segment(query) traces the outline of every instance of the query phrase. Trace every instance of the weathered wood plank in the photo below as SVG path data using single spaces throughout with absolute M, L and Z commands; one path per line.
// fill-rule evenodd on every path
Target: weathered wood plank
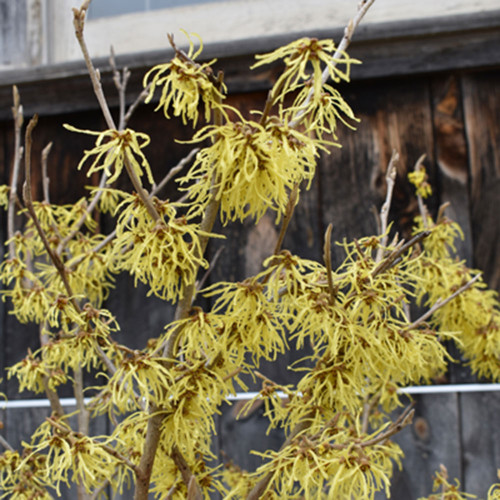
M 485 280 L 493 289 L 500 290 L 500 221 L 498 208 L 500 188 L 500 92 L 498 85 L 500 72 L 496 72 L 472 74 L 463 76 L 463 104 L 469 160 L 470 189 L 470 212 L 473 242 L 473 265 L 484 272 Z M 495 479 L 495 472 L 500 462 L 499 439 L 497 426 L 500 401 L 498 394 L 490 393 L 463 395 L 461 400 L 464 482 L 465 488 L 473 493 L 484 495 L 488 487 Z
M 465 491 L 477 495 L 481 498 L 486 498 L 489 487 L 494 483 L 498 482 L 497 471 L 500 467 L 500 430 L 498 424 L 500 412 L 500 393 L 467 393 L 460 396 L 461 426 L 462 449 L 463 485 Z
M 462 108 L 462 97 L 460 89 L 460 81 L 456 75 L 446 76 L 437 76 L 431 79 L 432 111 L 435 142 L 435 154 L 437 166 L 435 183 L 432 187 L 436 194 L 440 205 L 450 203 L 445 213 L 451 219 L 457 222 L 463 230 L 465 239 L 456 241 L 456 248 L 458 256 L 472 266 L 473 258 L 473 246 L 469 202 L 469 179 L 467 149 Z M 463 383 L 475 381 L 469 370 L 463 364 L 449 363 L 448 380 L 454 383 Z M 448 349 L 453 358 L 458 360 L 462 359 L 460 351 L 453 342 L 448 342 Z
M 471 266 L 473 256 L 471 222 L 470 218 L 468 185 L 469 179 L 467 150 L 462 109 L 462 98 L 459 79 L 453 75 L 444 78 L 440 76 L 432 79 L 431 84 L 433 111 L 433 122 L 435 137 L 435 151 L 437 166 L 437 184 L 432 188 L 438 192 L 440 204 L 450 203 L 445 213 L 460 225 L 464 234 L 464 239 L 456 242 L 457 254 Z
M 379 209 L 385 195 L 385 172 L 393 149 L 398 150 L 400 157 L 390 217 L 405 238 L 409 233 L 412 219 L 418 212 L 416 200 L 405 176 L 423 152 L 429 155 L 427 164 L 430 177 L 434 178 L 432 123 L 429 104 L 429 96 L 426 79 L 414 79 L 410 82 L 406 80 L 372 82 L 369 86 L 354 84 L 347 93 L 348 101 L 361 120 L 355 132 L 342 127 L 337 131 L 342 148 L 324 157 L 320 165 L 320 183 L 322 203 L 323 225 L 333 222 L 333 238 L 340 241 L 344 238 L 348 240 L 377 233 L 377 228 L 373 208 Z M 344 249 L 336 248 L 335 255 L 337 265 L 343 259 Z M 436 204 L 431 201 L 431 208 Z
M 463 77 L 463 92 L 466 133 L 469 149 L 469 155 L 472 231 L 474 242 L 474 265 L 484 271 L 490 286 L 500 291 L 500 219 L 498 215 L 498 208 L 500 185 L 500 91 L 498 84 L 500 72 L 496 72 L 470 74 Z

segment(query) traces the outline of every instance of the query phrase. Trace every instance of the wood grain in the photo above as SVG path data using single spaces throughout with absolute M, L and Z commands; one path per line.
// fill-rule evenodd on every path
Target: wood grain
M 466 133 L 469 149 L 469 157 L 471 205 L 471 220 L 474 245 L 474 265 L 485 272 L 490 286 L 500 291 L 500 221 L 498 205 L 500 186 L 500 92 L 498 84 L 500 71 L 474 74 L 463 76 L 463 96 Z

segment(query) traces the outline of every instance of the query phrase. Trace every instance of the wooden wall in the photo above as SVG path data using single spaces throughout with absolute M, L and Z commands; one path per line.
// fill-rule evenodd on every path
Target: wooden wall
M 500 291 L 500 69 L 489 69 L 484 71 L 439 73 L 355 81 L 344 89 L 346 97 L 361 120 L 356 132 L 340 128 L 339 139 L 344 146 L 320 157 L 317 177 L 310 191 L 302 195 L 285 242 L 285 247 L 307 258 L 320 259 L 324 229 L 333 222 L 335 240 L 357 237 L 376 232 L 372 207 L 380 207 L 384 194 L 384 172 L 393 147 L 402 154 L 391 215 L 404 233 L 418 207 L 404 176 L 423 152 L 434 190 L 431 206 L 433 210 L 446 201 L 452 202 L 448 214 L 462 225 L 466 238 L 459 246 L 460 255 L 472 265 L 483 270 L 490 285 Z M 500 393 L 450 394 L 416 397 L 416 420 L 397 437 L 406 454 L 403 471 L 396 471 L 392 499 L 415 499 L 431 491 L 431 476 L 441 462 L 447 466 L 451 476 L 459 478 L 467 491 L 484 496 L 500 465 Z M 81 195 L 83 183 L 91 182 L 75 169 L 83 150 L 91 145 L 88 138 L 65 131 L 60 124 L 67 122 L 81 128 L 99 129 L 104 126 L 98 112 L 91 110 L 42 116 L 34 135 L 35 158 L 48 141 L 55 141 L 50 161 L 51 198 L 62 203 L 71 202 Z M 269 255 L 278 233 L 272 217 L 264 216 L 257 226 L 250 222 L 219 229 L 229 236 L 226 241 L 212 243 L 208 251 L 213 255 L 221 243 L 225 248 L 209 280 L 241 279 L 257 271 L 263 258 Z M 122 277 L 107 306 L 117 315 L 122 327 L 121 337 L 135 347 L 142 347 L 149 336 L 157 336 L 172 316 L 172 307 L 154 299 L 145 300 L 144 289 L 134 289 L 131 280 Z M 248 454 L 250 448 L 279 447 L 283 437 L 278 432 L 265 437 L 266 423 L 259 406 L 244 420 L 236 420 L 237 404 L 223 408 L 213 446 L 246 469 L 258 466 L 258 458 Z M 152 142 L 147 154 L 158 178 L 189 151 L 189 146 L 176 144 L 172 139 L 186 139 L 190 134 L 175 121 L 166 122 L 161 115 L 144 106 L 135 114 L 130 127 L 151 134 Z M 37 347 L 37 331 L 30 327 L 17 325 L 2 302 L 0 306 L 0 370 L 23 357 L 27 346 Z M 0 411 L 4 436 L 14 444 L 27 437 L 47 411 L 35 409 Z M 0 182 L 8 182 L 8 168 L 12 159 L 12 124 L 7 120 L 0 122 Z M 279 382 L 293 382 L 295 375 L 288 372 L 286 367 L 301 354 L 292 351 L 274 364 L 263 366 L 262 371 Z M 246 109 L 260 106 L 265 96 L 265 91 L 232 94 L 231 101 Z M 474 380 L 467 370 L 453 365 L 445 382 L 462 383 Z M 12 399 L 29 397 L 18 393 L 17 386 L 2 375 L 1 389 Z M 340 263 L 343 252 L 336 246 L 333 261 Z M 102 432 L 108 424 L 98 421 L 95 432 Z M 2 224 L 0 236 L 5 238 L 5 230 Z

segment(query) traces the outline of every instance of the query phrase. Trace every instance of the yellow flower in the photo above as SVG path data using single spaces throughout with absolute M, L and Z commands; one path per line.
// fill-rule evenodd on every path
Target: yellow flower
M 264 495 L 270 491 L 276 491 L 276 498 L 302 498 L 306 500 L 349 498 L 373 499 L 377 491 L 385 491 L 387 496 L 394 462 L 400 466 L 402 452 L 399 446 L 386 440 L 370 444 L 386 428 L 383 426 L 371 435 L 363 435 L 359 429 L 359 423 L 352 424 L 337 418 L 335 425 L 326 424 L 321 432 L 314 434 L 303 432 L 296 437 L 285 447 L 276 452 L 254 453 L 268 460 L 252 475 L 256 479 L 270 475 L 270 480 Z
M 351 108 L 343 98 L 338 90 L 328 84 L 324 84 L 321 92 L 317 98 L 309 101 L 305 106 L 310 88 L 309 84 L 304 87 L 297 96 L 292 107 L 283 110 L 291 120 L 300 113 L 303 118 L 306 129 L 310 130 L 320 138 L 325 134 L 333 136 L 333 140 L 337 140 L 336 132 L 337 128 L 337 122 L 339 121 L 349 128 L 355 130 L 355 126 L 351 123 L 361 121 L 356 118 Z M 338 144 L 329 142 L 330 145 L 341 146 Z
M 154 198 L 153 202 L 162 219 L 156 223 L 150 216 L 146 208 L 138 196 L 128 195 L 118 208 L 121 212 L 117 224 L 117 233 L 112 252 L 109 255 L 109 262 L 112 271 L 128 270 L 138 280 L 150 286 L 150 293 L 167 300 L 174 300 L 183 295 L 184 288 L 195 281 L 198 268 L 209 266 L 202 254 L 200 240 L 202 234 L 209 236 L 200 231 L 198 222 L 193 222 L 195 215 L 177 216 L 178 205 Z
M 426 198 L 432 194 L 432 190 L 431 186 L 428 182 L 428 177 L 424 167 L 420 166 L 418 170 L 408 173 L 408 178 L 411 183 L 416 187 L 416 193 L 422 197 L 422 198 Z
M 46 461 L 44 455 L 32 454 L 27 458 L 21 455 L 16 451 L 7 450 L 0 455 L 0 499 L 7 498 L 11 500 L 28 500 L 32 499 L 41 500 L 52 500 L 52 496 L 46 491 L 44 477 L 46 474 Z M 25 450 L 24 454 L 29 453 L 29 450 Z
M 243 364 L 245 351 L 251 354 L 254 363 L 258 365 L 259 359 L 274 360 L 279 353 L 283 353 L 287 345 L 285 337 L 285 328 L 290 318 L 285 314 L 279 314 L 275 304 L 268 300 L 264 293 L 264 286 L 254 278 L 250 278 L 241 283 L 218 283 L 204 290 L 204 296 L 217 296 L 211 314 L 220 314 L 224 327 L 222 331 L 224 335 L 219 342 L 226 350 L 237 353 L 241 363 Z
M 97 132 L 89 130 L 81 130 L 67 124 L 63 126 L 70 131 L 98 136 L 94 148 L 85 152 L 83 157 L 78 166 L 79 170 L 89 158 L 95 157 L 87 173 L 88 177 L 98 171 L 103 170 L 109 178 L 106 183 L 112 184 L 120 175 L 126 162 L 128 162 L 131 167 L 139 178 L 145 172 L 150 183 L 155 184 L 149 164 L 142 150 L 145 147 L 149 144 L 150 139 L 147 134 L 127 129 L 122 131 L 114 130 L 108 130 L 101 132 Z
M 92 197 L 99 197 L 99 209 L 101 213 L 107 213 L 114 214 L 117 207 L 122 200 L 124 196 L 124 192 L 118 189 L 107 188 L 103 188 L 92 186 L 87 187 L 91 192 Z
M 9 201 L 9 197 L 10 187 L 7 185 L 0 185 L 0 206 L 1 206 L 5 209 L 7 209 Z
M 225 222 L 238 219 L 242 220 L 248 216 L 260 219 L 268 209 L 275 210 L 280 215 L 284 213 L 289 199 L 289 194 L 296 184 L 306 179 L 308 188 L 314 175 L 316 159 L 320 145 L 305 134 L 299 132 L 284 124 L 271 122 L 265 127 L 254 121 L 248 121 L 241 118 L 241 121 L 220 126 L 208 126 L 198 132 L 193 139 L 193 143 L 210 139 L 214 141 L 212 145 L 201 150 L 187 175 L 178 181 L 182 184 L 189 183 L 190 196 L 203 205 L 213 196 L 220 201 L 221 219 Z
M 197 124 L 200 101 L 204 106 L 205 121 L 209 122 L 212 109 L 223 110 L 221 103 L 224 96 L 216 85 L 211 66 L 216 60 L 201 64 L 195 62 L 196 57 L 202 52 L 203 46 L 200 38 L 200 48 L 194 54 L 194 44 L 189 36 L 190 47 L 186 58 L 179 53 L 168 63 L 158 65 L 152 68 L 144 77 L 143 84 L 146 88 L 150 84 L 150 90 L 145 102 L 147 103 L 152 100 L 156 87 L 162 87 L 159 103 L 155 111 L 162 108 L 166 118 L 169 118 L 168 111 L 171 106 L 174 116 L 181 116 L 184 124 L 189 120 L 193 120 L 193 126 Z
M 333 40 L 319 40 L 315 38 L 301 38 L 270 53 L 256 56 L 258 62 L 252 66 L 252 69 L 263 65 L 272 63 L 283 58 L 285 65 L 285 69 L 273 87 L 273 97 L 275 101 L 283 99 L 286 93 L 294 90 L 309 79 L 313 80 L 314 100 L 319 103 L 322 90 L 322 62 L 325 66 L 329 76 L 334 82 L 349 81 L 350 68 L 351 64 L 356 64 L 360 62 L 350 58 L 345 52 L 341 52 L 337 58 L 333 59 L 336 49 Z M 345 65 L 345 70 L 340 69 L 338 65 Z M 308 71 L 312 65 L 312 76 Z
M 435 328 L 457 332 L 456 339 L 459 348 L 464 354 L 473 372 L 480 376 L 495 380 L 500 380 L 500 304 L 495 291 L 488 290 L 483 280 L 479 279 L 451 301 L 437 310 L 430 321 Z M 470 281 L 474 272 L 455 256 L 455 247 L 454 240 L 464 235 L 456 223 L 444 218 L 439 223 L 435 223 L 428 217 L 428 224 L 430 235 L 422 242 L 423 250 L 421 257 L 412 263 L 413 272 L 419 275 L 415 292 L 417 304 L 423 304 L 430 308 L 437 302 L 443 300 Z M 415 232 L 422 227 L 422 220 L 417 217 Z
M 37 393 L 41 393 L 45 392 L 45 383 L 47 383 L 48 387 L 53 390 L 58 386 L 67 382 L 68 377 L 64 371 L 57 366 L 54 366 L 44 360 L 39 358 L 36 353 L 29 352 L 25 358 L 8 369 L 8 378 L 16 377 L 19 382 L 19 388 L 20 392 L 26 389 Z
M 451 484 L 448 480 L 448 472 L 445 466 L 441 464 L 440 471 L 436 471 L 433 484 L 433 491 L 438 491 L 437 493 L 429 495 L 428 497 L 420 497 L 419 500 L 464 500 L 477 498 L 476 495 L 465 493 L 460 491 L 460 482 L 455 478 L 455 484 Z
M 26 264 L 16 256 L 16 258 L 4 260 L 0 266 L 0 279 L 8 288 L 0 292 L 4 301 L 6 297 L 11 299 L 13 306 L 12 312 L 21 323 L 34 322 L 38 323 L 44 320 L 54 299 L 54 290 L 46 287 L 43 282 L 39 280 L 35 274 L 28 270 Z
M 69 484 L 71 472 L 71 482 L 83 485 L 86 492 L 90 493 L 109 479 L 112 485 L 114 484 L 113 477 L 119 467 L 124 467 L 123 463 L 109 451 L 111 442 L 110 438 L 97 436 L 91 437 L 74 432 L 64 420 L 49 416 L 39 427 L 32 436 L 31 452 L 23 462 L 29 461 L 32 457 L 47 452 L 44 456 L 46 465 L 43 481 L 55 489 L 60 496 L 60 482 Z

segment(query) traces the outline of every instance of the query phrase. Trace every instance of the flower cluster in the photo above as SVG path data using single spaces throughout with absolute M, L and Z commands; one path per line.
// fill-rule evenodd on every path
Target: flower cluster
M 349 81 L 350 68 L 353 63 L 358 65 L 359 61 L 350 58 L 345 52 L 337 50 L 333 40 L 319 40 L 315 38 L 301 38 L 270 53 L 256 56 L 258 62 L 251 67 L 254 68 L 283 59 L 285 65 L 285 69 L 274 85 L 273 90 L 275 100 L 283 100 L 286 93 L 293 91 L 302 86 L 304 82 L 312 80 L 314 98 L 319 102 L 323 83 L 322 76 L 323 70 L 334 82 Z M 341 69 L 338 65 L 344 65 L 346 69 Z M 308 70 L 312 66 L 312 76 Z
M 204 104 L 204 119 L 209 122 L 213 109 L 223 111 L 222 102 L 224 96 L 216 82 L 211 67 L 216 60 L 201 64 L 196 63 L 195 60 L 204 48 L 200 39 L 200 47 L 195 53 L 193 41 L 189 37 L 190 46 L 187 54 L 177 51 L 176 56 L 168 63 L 155 66 L 144 76 L 143 85 L 150 88 L 146 102 L 150 102 L 153 98 L 156 87 L 161 88 L 161 95 L 156 110 L 163 109 L 165 116 L 169 119 L 168 110 L 172 107 L 174 116 L 181 116 L 185 125 L 189 119 L 196 125 L 198 118 L 200 103 Z
M 272 451 L 257 454 L 268 460 L 265 464 L 258 468 L 255 475 L 259 478 L 268 474 L 272 477 L 265 492 L 271 498 L 302 498 L 309 500 L 320 498 L 331 500 L 339 498 L 353 498 L 374 499 L 376 491 L 384 491 L 389 497 L 389 487 L 394 461 L 400 465 L 402 452 L 398 445 L 386 440 L 377 439 L 383 432 L 383 428 L 370 435 L 365 435 L 360 432 L 359 423 L 351 422 L 347 419 L 338 419 L 313 436 L 302 433 L 293 439 L 289 445 L 276 452 Z
M 124 168 L 131 169 L 140 178 L 145 173 L 150 183 L 154 184 L 151 169 L 142 149 L 149 144 L 150 139 L 147 134 L 128 129 L 121 131 L 112 129 L 99 132 L 78 129 L 65 123 L 65 128 L 71 131 L 91 135 L 97 136 L 95 147 L 85 152 L 83 157 L 78 166 L 80 170 L 89 158 L 94 158 L 88 170 L 87 175 L 89 176 L 96 172 L 103 170 L 108 178 L 106 183 L 111 184 L 117 180 Z
M 420 166 L 418 169 L 408 174 L 408 178 L 410 182 L 414 185 L 416 189 L 416 193 L 423 198 L 426 198 L 432 194 L 432 188 L 428 181 L 428 176 L 424 167 Z
M 45 487 L 44 475 L 46 468 L 46 457 L 42 455 L 29 453 L 28 457 L 21 455 L 16 451 L 7 450 L 0 455 L 0 499 L 21 500 L 31 499 L 44 500 L 51 500 L 52 496 L 48 492 Z
M 449 479 L 448 472 L 445 466 L 441 464 L 440 471 L 435 471 L 433 486 L 433 491 L 437 491 L 437 493 L 432 494 L 424 498 L 424 497 L 419 498 L 419 500 L 464 500 L 477 498 L 477 496 L 460 491 L 460 482 L 455 478 L 455 484 L 451 484 L 448 479 Z M 492 499 L 489 494 L 488 500 Z
M 468 360 L 473 372 L 493 380 L 500 380 L 500 305 L 496 293 L 488 289 L 482 280 L 478 279 L 452 301 L 437 310 L 433 317 L 432 324 L 444 330 L 459 332 L 456 337 L 458 346 Z M 454 240 L 462 234 L 458 225 L 444 218 L 435 224 L 428 216 L 427 225 L 431 234 L 423 243 L 422 256 L 414 262 L 417 272 L 421 277 L 416 288 L 416 299 L 418 304 L 424 304 L 429 307 L 442 300 L 470 282 L 475 273 L 454 256 Z M 419 231 L 423 225 L 422 220 L 418 219 L 415 231 Z
M 148 284 L 150 293 L 167 300 L 174 300 L 181 297 L 186 286 L 195 282 L 198 267 L 207 267 L 208 263 L 203 257 L 200 242 L 200 236 L 207 236 L 200 231 L 199 224 L 192 215 L 177 215 L 178 205 L 166 201 L 152 200 L 162 220 L 154 221 L 138 195 L 127 195 L 117 209 L 121 211 L 118 217 L 114 250 L 108 261 L 109 266 L 114 272 L 127 271 L 138 281 Z
M 50 417 L 32 434 L 32 442 L 30 446 L 30 452 L 21 464 L 21 469 L 34 458 L 42 457 L 45 467 L 40 477 L 44 485 L 55 488 L 59 497 L 61 483 L 69 485 L 71 481 L 82 485 L 87 493 L 104 484 L 109 484 L 115 488 L 123 481 L 128 472 L 124 462 L 111 450 L 109 437 L 89 437 L 80 433 L 74 432 L 64 420 Z
M 269 208 L 281 215 L 285 212 L 290 192 L 294 186 L 305 180 L 309 186 L 315 171 L 315 162 L 321 146 L 309 136 L 283 124 L 271 122 L 265 127 L 256 122 L 242 119 L 237 122 L 230 122 L 222 126 L 207 126 L 194 135 L 193 141 L 200 142 L 209 139 L 213 139 L 213 144 L 201 150 L 187 175 L 179 180 L 181 185 L 188 183 L 190 196 L 203 206 L 213 197 L 220 202 L 221 219 L 225 222 L 238 219 L 242 220 L 249 216 L 259 220 Z

